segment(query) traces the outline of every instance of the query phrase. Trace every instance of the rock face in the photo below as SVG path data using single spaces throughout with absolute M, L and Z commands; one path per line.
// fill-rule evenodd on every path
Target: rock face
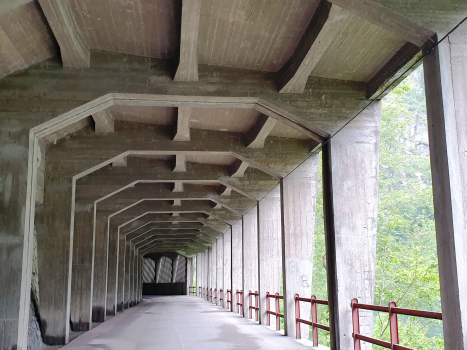
M 29 324 L 28 331 L 28 342 L 27 349 L 30 350 L 43 349 L 44 345 L 42 341 L 41 333 L 38 320 L 37 319 L 33 305 L 31 301 L 30 308 Z

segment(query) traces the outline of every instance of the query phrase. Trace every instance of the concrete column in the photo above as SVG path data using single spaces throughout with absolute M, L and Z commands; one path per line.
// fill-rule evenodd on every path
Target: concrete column
M 216 269 L 217 295 L 217 299 L 216 301 L 218 306 L 223 306 L 221 301 L 220 300 L 220 290 L 222 289 L 225 295 L 224 284 L 224 255 L 223 257 L 224 249 L 224 240 L 223 235 L 218 238 L 217 243 L 217 250 L 216 265 L 217 263 Z
M 124 308 L 124 303 L 125 281 L 125 254 L 126 250 L 125 241 L 125 235 L 121 235 L 119 228 L 118 239 L 119 237 L 118 248 L 118 254 L 117 277 L 117 297 L 116 312 L 122 312 Z
M 223 268 L 224 276 L 223 274 L 224 283 L 223 281 L 224 289 L 224 298 L 222 307 L 227 308 L 227 289 L 231 289 L 232 283 L 232 263 L 231 259 L 232 247 L 232 239 L 231 241 L 232 233 L 232 228 L 230 231 L 224 234 L 223 245 L 223 255 L 224 259 L 223 264 Z
M 210 260 L 209 262 L 210 252 L 211 248 L 207 248 L 205 252 L 205 256 L 204 263 L 205 261 L 204 268 L 204 277 L 205 295 L 205 299 L 208 300 L 209 298 L 209 292 L 210 280 L 209 276 Z
M 294 295 L 298 293 L 301 297 L 310 298 L 312 294 L 313 251 L 315 220 L 318 169 L 319 155 L 310 158 L 281 181 L 282 236 L 282 240 L 284 275 L 284 299 L 285 333 L 290 336 L 296 336 Z M 301 318 L 310 319 L 311 304 L 301 302 L 300 307 Z M 301 324 L 301 333 L 306 337 L 309 333 L 309 325 Z
M 190 292 L 190 288 L 188 287 L 192 287 L 194 286 L 193 281 L 194 276 L 193 275 L 193 269 L 195 256 L 191 258 L 186 258 L 186 279 L 187 291 L 187 295 L 191 295 Z
M 30 303 L 31 280 L 32 264 L 33 228 L 29 229 L 30 222 L 25 215 L 28 210 L 26 206 L 28 167 L 28 129 L 17 127 L 10 118 L 0 118 L 0 163 L 0 221 L 1 225 L 0 234 L 0 318 L 0 350 L 13 349 L 17 346 L 26 350 Z M 31 207 L 32 216 L 35 212 Z
M 265 196 L 258 204 L 258 224 L 259 280 L 260 308 L 261 324 L 267 325 L 266 300 L 266 292 L 272 294 L 281 292 L 282 270 L 281 216 L 280 186 L 278 184 L 274 189 Z M 275 305 L 272 298 L 271 303 L 271 310 L 275 310 Z M 271 317 L 271 325 L 275 321 L 274 317 Z
M 128 309 L 130 306 L 130 291 L 131 291 L 130 287 L 131 281 L 130 283 L 131 267 L 131 242 L 129 238 L 128 240 L 128 235 L 125 235 L 125 273 L 124 300 L 124 309 Z
M 109 239 L 108 244 L 108 260 L 107 283 L 107 291 L 106 312 L 106 316 L 111 316 L 116 315 L 117 293 L 117 281 L 118 277 L 117 275 L 118 263 L 119 241 L 118 232 L 119 228 L 113 224 L 111 218 L 109 218 L 108 229 L 109 230 L 108 235 Z
M 75 213 L 73 243 L 72 279 L 71 294 L 70 326 L 72 331 L 86 331 L 90 329 L 92 325 L 92 307 L 93 275 L 94 243 L 94 203 L 76 201 L 75 208 Z
M 325 210 L 326 217 L 328 272 L 332 281 L 327 280 L 330 303 L 334 304 L 330 321 L 335 329 L 336 349 L 349 349 L 353 347 L 351 310 L 350 304 L 351 298 L 358 298 L 360 302 L 370 304 L 374 303 L 374 296 L 377 220 L 379 150 L 379 145 L 381 110 L 381 102 L 376 102 L 369 107 L 353 121 L 332 138 L 323 152 L 323 169 L 325 208 L 332 202 L 333 210 Z M 372 312 L 360 311 L 360 329 L 363 334 L 372 334 L 373 316 Z M 362 344 L 362 348 L 371 349 L 371 344 Z M 331 170 L 325 171 L 325 166 Z
M 215 302 L 214 297 L 214 289 L 217 288 L 217 241 L 212 244 L 212 247 L 210 251 L 210 288 L 212 288 L 212 302 Z
M 107 283 L 108 255 L 108 249 L 109 237 L 107 216 L 97 211 L 95 207 L 95 237 L 94 260 L 93 298 L 92 313 L 92 318 L 93 322 L 104 322 L 106 317 Z
M 259 291 L 258 258 L 258 215 L 257 208 L 255 205 L 243 218 L 243 274 L 244 302 L 244 317 L 249 318 L 249 292 L 251 289 L 252 292 Z
M 61 345 L 67 343 L 69 338 L 70 316 L 71 274 L 71 263 L 70 259 L 73 235 L 72 228 L 72 213 L 74 214 L 74 202 L 71 178 L 52 178 L 48 176 L 45 181 L 44 205 L 36 213 L 38 260 L 38 270 L 41 281 L 39 293 L 40 297 L 41 329 L 45 343 L 51 345 Z
M 424 59 L 427 108 L 434 200 L 441 293 L 445 349 L 467 349 L 467 278 L 466 274 L 467 264 L 467 74 L 467 27 L 463 25 Z
M 202 265 L 201 263 L 202 255 L 201 253 L 196 256 L 196 295 L 199 296 L 200 296 L 199 288 L 201 285 L 201 277 Z
M 237 296 L 236 290 L 243 290 L 243 247 L 242 249 L 243 241 L 243 225 L 242 220 L 233 225 L 232 226 L 232 311 L 237 312 L 236 300 Z

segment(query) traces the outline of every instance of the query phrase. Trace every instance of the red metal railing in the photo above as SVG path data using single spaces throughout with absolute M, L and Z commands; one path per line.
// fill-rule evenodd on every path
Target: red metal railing
M 390 302 L 388 307 L 375 305 L 362 304 L 358 303 L 358 299 L 355 298 L 351 300 L 353 327 L 354 349 L 361 350 L 361 346 L 360 341 L 364 341 L 393 350 L 414 350 L 414 349 L 399 345 L 398 322 L 397 315 L 399 314 L 409 316 L 413 316 L 434 319 L 442 320 L 442 313 L 426 311 L 398 308 L 395 302 Z M 390 313 L 389 314 L 390 337 L 391 341 L 389 342 L 378 339 L 365 336 L 360 334 L 359 315 L 359 309 Z
M 224 300 L 223 297 L 223 289 L 220 289 L 219 292 L 219 303 L 221 307 L 222 305 L 222 303 L 220 303 Z
M 318 300 L 314 295 L 310 298 L 303 298 L 299 297 L 299 294 L 295 294 L 295 308 L 296 330 L 296 338 L 301 340 L 301 330 L 300 323 L 303 323 L 312 326 L 313 342 L 313 346 L 316 347 L 318 346 L 318 328 L 325 330 L 329 332 L 330 330 L 329 326 L 323 325 L 318 323 L 317 318 L 317 304 L 328 305 L 328 301 L 322 300 Z M 305 320 L 300 318 L 300 301 L 307 302 L 311 302 L 312 316 L 312 321 Z
M 227 307 L 231 312 L 232 310 L 232 291 L 231 289 L 227 289 Z M 229 297 L 230 294 L 230 299 Z
M 190 286 L 189 289 L 189 294 L 194 295 L 192 296 L 196 296 L 196 287 Z
M 208 301 L 209 299 L 212 303 L 212 288 L 210 288 L 209 293 L 209 298 Z
M 259 294 L 257 291 L 253 292 L 250 289 L 249 294 L 249 319 L 252 319 L 252 311 L 255 310 L 255 321 L 257 322 L 259 319 Z M 252 300 L 254 295 L 255 297 L 255 305 L 253 306 Z
M 198 288 L 198 296 L 200 296 L 201 298 L 202 294 L 202 288 L 200 285 Z
M 266 292 L 266 304 L 267 322 L 267 326 L 271 325 L 270 324 L 270 316 L 271 314 L 275 316 L 276 318 L 276 330 L 279 331 L 280 329 L 280 317 L 284 318 L 284 314 L 279 313 L 280 307 L 279 299 L 283 299 L 283 296 L 279 295 L 279 293 L 271 294 L 268 292 Z M 271 311 L 270 308 L 270 298 L 275 298 L 275 311 Z
M 215 288 L 214 291 L 214 302 L 217 306 L 217 288 Z
M 241 310 L 241 315 L 243 315 L 244 311 L 243 306 L 243 290 L 240 290 L 240 292 L 237 288 L 236 293 L 236 297 L 237 313 L 240 313 L 239 310 Z

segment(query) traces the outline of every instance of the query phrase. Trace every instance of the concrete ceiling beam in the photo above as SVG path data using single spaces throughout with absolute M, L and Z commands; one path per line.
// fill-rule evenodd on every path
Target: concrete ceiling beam
M 92 115 L 95 125 L 95 132 L 100 134 L 107 133 L 113 133 L 114 131 L 114 118 L 112 114 L 109 110 L 110 109 L 105 109 L 95 113 Z
M 248 148 L 264 148 L 264 144 L 266 139 L 269 135 L 278 121 L 277 120 L 261 114 L 254 126 L 246 133 L 245 138 L 245 143 Z
M 198 57 L 197 52 L 199 27 L 201 11 L 201 0 L 182 0 L 181 32 L 180 43 L 180 52 L 178 68 L 175 74 L 174 81 L 198 81 Z
M 395 12 L 373 0 L 328 0 L 332 3 L 380 27 L 421 48 L 434 37 L 435 33 L 411 21 L 405 17 Z
M 72 13 L 70 1 L 52 0 L 39 0 L 39 3 L 46 18 L 59 45 L 63 67 L 70 68 L 90 68 L 90 49 L 87 38 L 82 29 L 78 26 Z
M 245 176 L 245 172 L 247 169 L 249 165 L 248 163 L 237 159 L 233 164 L 229 166 L 229 173 L 231 177 L 236 178 L 241 178 Z
M 177 122 L 175 135 L 172 141 L 190 141 L 190 124 L 189 126 L 191 115 L 191 108 L 182 106 L 177 108 Z
M 324 0 L 319 2 L 312 19 L 295 51 L 278 73 L 278 85 L 280 93 L 303 93 L 309 77 L 311 73 L 323 56 L 329 46 L 340 32 L 341 28 L 338 23 L 345 20 L 349 14 L 342 9 L 333 6 L 328 2 Z
M 176 154 L 175 159 L 175 165 L 173 171 L 176 172 L 186 172 L 186 156 L 183 154 Z

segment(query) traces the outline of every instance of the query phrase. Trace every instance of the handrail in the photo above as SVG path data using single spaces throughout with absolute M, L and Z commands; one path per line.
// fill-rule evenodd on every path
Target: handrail
M 303 323 L 312 326 L 313 342 L 313 346 L 316 347 L 318 346 L 318 328 L 325 330 L 329 332 L 331 327 L 318 323 L 317 318 L 317 304 L 328 305 L 328 301 L 324 300 L 319 300 L 314 295 L 310 298 L 303 298 L 298 295 L 300 294 L 295 294 L 294 298 L 295 300 L 295 308 L 296 330 L 296 338 L 301 340 L 301 330 L 300 323 Z M 307 302 L 311 302 L 312 316 L 312 321 L 305 320 L 300 318 L 300 301 Z
M 353 327 L 354 349 L 357 350 L 361 350 L 361 345 L 360 341 L 364 341 L 387 348 L 393 350 L 416 350 L 411 348 L 399 345 L 398 319 L 397 314 L 442 320 L 442 313 L 436 312 L 398 308 L 395 302 L 390 302 L 388 307 L 375 305 L 363 304 L 358 303 L 358 299 L 354 298 L 351 302 Z M 359 309 L 383 312 L 389 313 L 390 338 L 390 342 L 385 341 L 360 334 L 359 315 Z
M 244 312 L 243 305 L 243 290 L 238 290 L 237 288 L 236 292 L 236 296 L 237 312 L 238 313 L 240 314 L 239 309 L 241 310 L 241 314 L 242 316 Z M 241 302 L 240 300 L 241 298 Z
M 215 288 L 214 291 L 214 302 L 217 306 L 217 288 Z
M 209 293 L 209 297 L 212 304 L 212 288 L 210 288 Z
M 284 298 L 282 297 L 284 296 L 279 295 L 279 293 L 271 294 L 268 292 L 266 292 L 266 304 L 267 322 L 267 326 L 271 325 L 270 324 L 270 316 L 271 314 L 275 316 L 276 320 L 276 330 L 279 331 L 280 329 L 280 317 L 284 318 L 284 314 L 279 313 L 280 307 L 279 300 Z M 275 298 L 275 311 L 271 311 L 270 308 L 270 298 Z
M 196 296 L 196 287 L 192 286 L 190 286 L 189 289 L 189 294 L 195 296 Z
M 227 307 L 231 312 L 232 310 L 232 290 L 230 289 L 228 289 L 226 290 L 227 294 Z M 230 294 L 230 300 L 229 297 L 229 292 Z
M 255 321 L 258 322 L 259 318 L 259 295 L 258 291 L 252 292 L 250 289 L 249 291 L 249 319 L 252 319 L 252 310 L 255 310 Z M 252 305 L 252 297 L 255 296 L 255 306 Z
M 202 297 L 202 288 L 200 285 L 198 288 L 198 296 Z
M 219 303 L 221 307 L 222 305 L 221 301 L 225 300 L 223 298 L 223 289 L 220 289 L 219 292 Z

